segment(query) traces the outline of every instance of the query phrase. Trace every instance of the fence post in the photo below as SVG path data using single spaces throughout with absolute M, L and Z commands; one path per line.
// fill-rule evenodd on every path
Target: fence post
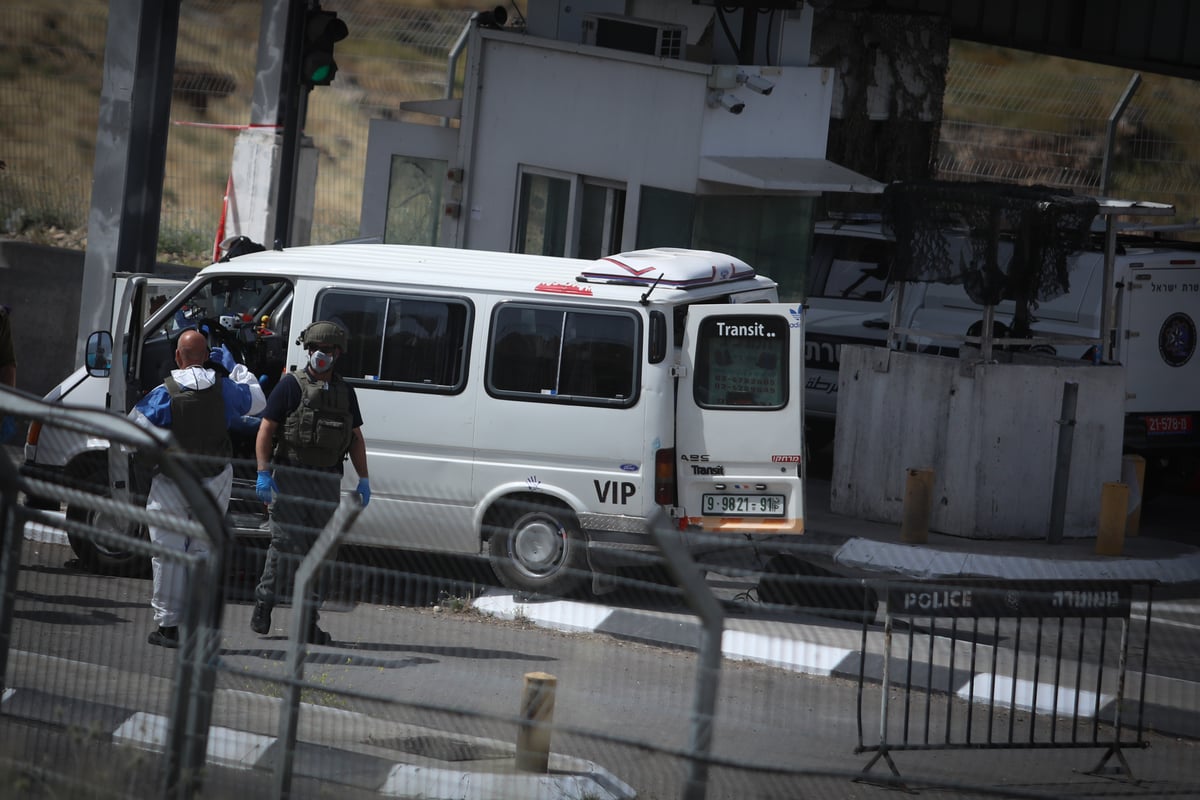
M 1128 511 L 1126 526 L 1126 535 L 1132 537 L 1140 536 L 1140 520 L 1144 493 L 1146 460 L 1143 456 L 1135 454 L 1126 454 L 1122 460 L 1122 481 L 1130 487 L 1130 503 L 1131 507 Z
M 0 618 L 0 695 L 7 686 L 7 668 L 13 618 L 23 536 L 23 521 L 17 512 L 18 470 L 8 459 L 6 453 L 0 452 Z
M 275 766 L 275 797 L 286 798 L 290 796 L 290 791 L 297 729 L 301 687 L 306 649 L 305 638 L 314 608 L 308 600 L 308 587 L 317 574 L 326 557 L 353 523 L 362 509 L 361 501 L 355 496 L 344 494 L 337 509 L 297 568 L 294 581 L 285 696 L 280 715 L 278 742 L 278 759 Z
M 1063 537 L 1066 503 L 1069 479 L 1078 392 L 1078 383 L 1072 381 L 1064 383 L 1060 417 L 1057 422 L 1060 427 L 1057 447 L 1049 526 L 1047 532 L 1047 542 L 1053 544 L 1060 543 Z
M 231 538 L 225 527 L 224 515 L 188 460 L 164 451 L 159 455 L 162 474 L 174 481 L 187 503 L 190 512 L 208 540 L 209 550 L 203 559 L 190 555 L 177 556 L 187 562 L 188 584 L 187 610 L 180 629 L 175 705 L 169 726 L 167 746 L 167 794 L 185 800 L 196 795 L 202 788 L 216 675 L 214 666 L 220 642 L 220 628 L 224 597 L 221 587 L 224 575 L 225 555 Z
M 1122 554 L 1128 510 L 1129 489 L 1125 484 L 1118 482 L 1104 482 L 1102 492 L 1098 531 L 1095 547 L 1095 552 L 1100 555 L 1116 556 Z
M 698 651 L 696 688 L 693 705 L 688 774 L 682 796 L 683 800 L 703 800 L 706 794 L 709 756 L 722 656 L 721 647 L 724 617 L 723 609 L 664 512 L 660 511 L 648 527 L 667 562 L 668 568 L 677 584 L 683 591 L 689 605 L 701 620 Z
M 515 766 L 520 771 L 543 773 L 548 771 L 551 732 L 550 727 L 553 717 L 557 677 L 541 672 L 525 673 L 519 715 L 521 720 L 517 735 Z
M 922 544 L 927 542 L 932 508 L 933 479 L 934 471 L 928 468 L 908 468 L 907 473 L 900 537 L 903 542 Z

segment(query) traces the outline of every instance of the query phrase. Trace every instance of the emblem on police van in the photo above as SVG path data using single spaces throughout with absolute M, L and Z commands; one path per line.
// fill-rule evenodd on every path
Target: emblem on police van
M 1197 329 L 1195 323 L 1186 313 L 1174 313 L 1167 317 L 1160 330 L 1158 344 L 1161 357 L 1166 364 L 1173 367 L 1182 366 L 1188 362 L 1194 353 L 1197 345 Z

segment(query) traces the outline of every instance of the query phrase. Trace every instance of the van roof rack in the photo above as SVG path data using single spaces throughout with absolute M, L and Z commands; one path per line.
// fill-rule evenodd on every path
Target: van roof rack
M 708 251 L 664 247 L 622 253 L 596 260 L 576 278 L 581 282 L 647 286 L 657 283 L 658 287 L 682 289 L 748 279 L 755 276 L 755 270 L 740 259 L 724 254 Z

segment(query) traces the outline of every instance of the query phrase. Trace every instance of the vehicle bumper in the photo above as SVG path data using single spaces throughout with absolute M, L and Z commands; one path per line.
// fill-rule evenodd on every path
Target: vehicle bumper
M 24 478 L 60 485 L 64 483 L 65 474 L 63 467 L 40 465 L 26 460 L 19 466 L 19 471 Z M 59 510 L 61 503 L 57 500 L 33 494 L 24 493 L 23 504 L 27 507 L 42 510 Z

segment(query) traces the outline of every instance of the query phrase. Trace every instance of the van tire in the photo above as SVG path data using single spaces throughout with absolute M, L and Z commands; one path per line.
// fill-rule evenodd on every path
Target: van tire
M 513 591 L 560 596 L 568 596 L 578 591 L 590 578 L 586 555 L 586 545 L 573 514 L 563 508 L 545 503 L 509 503 L 500 508 L 496 524 L 489 539 L 489 551 L 491 567 L 502 584 Z
M 149 557 L 115 547 L 108 543 L 94 540 L 72 532 L 68 532 L 68 540 L 81 565 L 89 571 L 100 574 L 133 577 L 147 577 L 151 572 Z M 89 459 L 71 471 L 72 482 L 79 486 L 88 486 L 97 494 L 109 497 L 107 464 L 99 459 Z M 68 503 L 66 510 L 67 519 L 106 530 L 125 529 L 108 515 Z M 148 530 L 145 526 L 138 526 L 138 536 L 145 541 L 149 541 Z

